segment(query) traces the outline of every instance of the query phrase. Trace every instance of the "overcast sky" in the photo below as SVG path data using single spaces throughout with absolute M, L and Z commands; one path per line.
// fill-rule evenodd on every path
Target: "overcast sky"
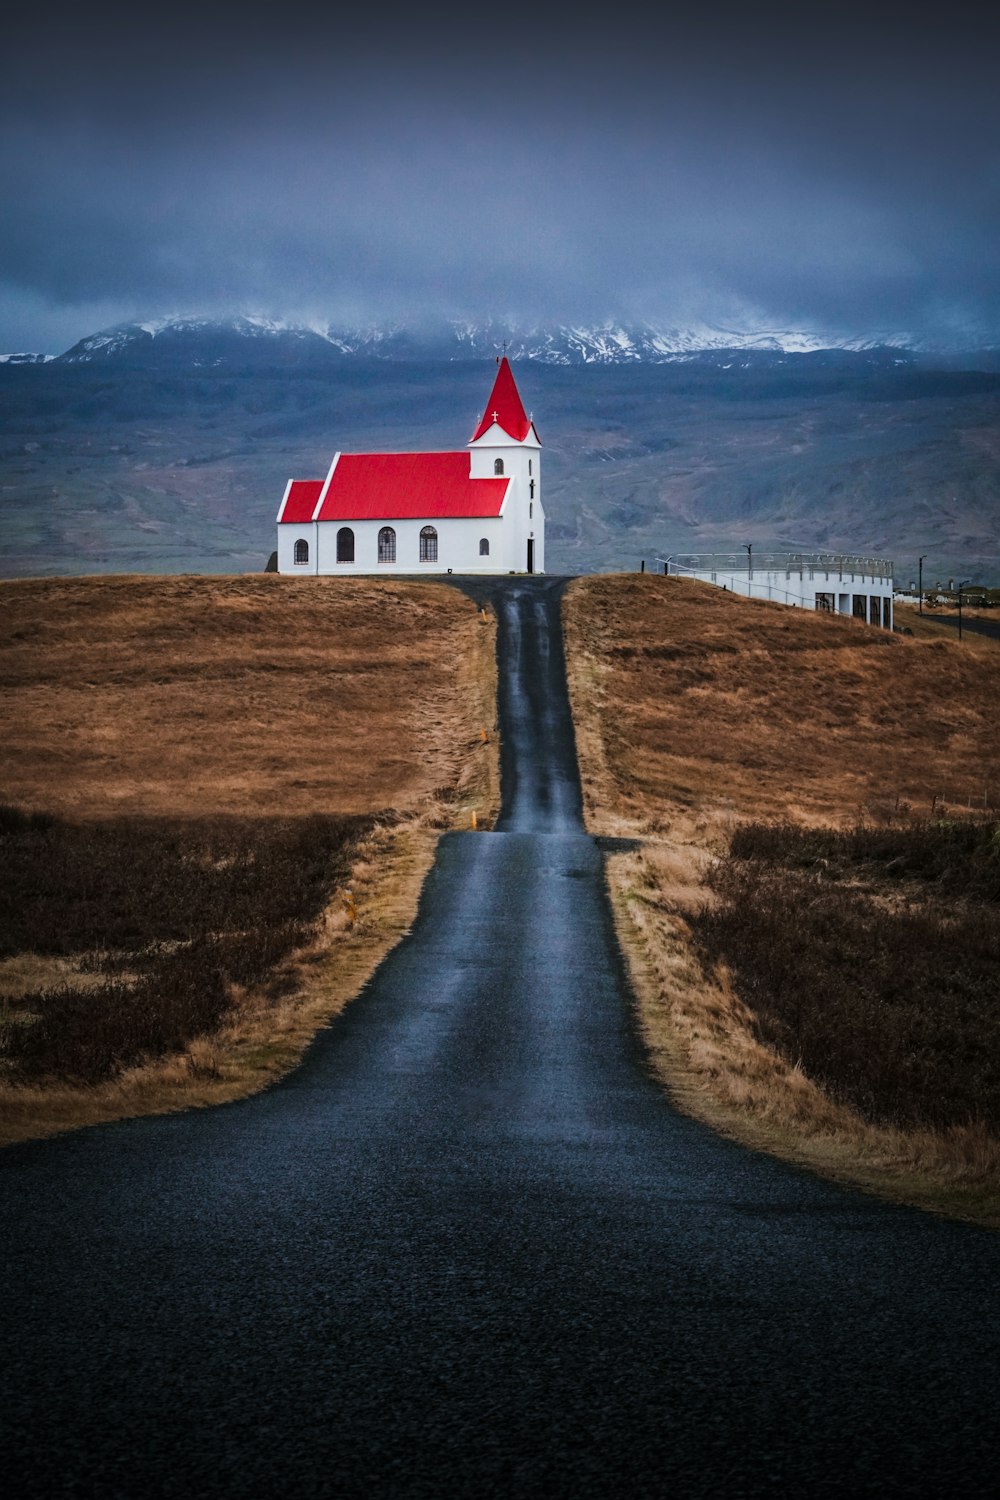
M 928 334 L 978 324 L 1000 333 L 1000 143 L 997 74 L 998 22 L 963 0 L 929 10 L 900 5 L 680 5 L 654 23 L 627 3 L 605 6 L 603 14 L 532 6 L 357 6 L 370 20 L 320 19 L 296 0 L 267 9 L 177 8 L 160 21 L 96 4 L 34 7 L 8 33 L 0 66 L 0 223 L 0 350 L 59 351 L 95 329 L 132 317 L 239 311 L 339 322 L 505 317 L 527 322 L 606 320 L 759 322 L 836 331 L 907 330 Z

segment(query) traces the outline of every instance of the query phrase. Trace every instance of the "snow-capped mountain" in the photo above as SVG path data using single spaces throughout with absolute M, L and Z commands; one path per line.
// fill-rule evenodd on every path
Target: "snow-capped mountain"
M 57 357 L 50 354 L 46 354 L 23 352 L 16 352 L 8 354 L 0 354 L 0 364 L 19 366 L 30 365 L 40 365 L 52 362 Z
M 750 351 L 772 353 L 811 353 L 838 348 L 858 352 L 880 348 L 911 348 L 913 342 L 903 334 L 842 335 L 772 328 L 743 329 L 702 323 L 666 326 L 645 323 L 625 325 L 607 322 L 595 325 L 568 325 L 524 331 L 502 325 L 452 325 L 458 342 L 476 354 L 490 353 L 500 338 L 506 338 L 510 355 L 555 364 L 613 364 L 673 362 L 718 351 Z
M 914 353 L 997 349 L 1000 339 L 980 330 L 965 330 L 963 342 L 948 349 L 939 341 L 933 343 L 898 330 L 841 333 L 769 327 L 736 327 L 705 323 L 665 326 L 650 323 L 536 326 L 528 329 L 503 320 L 474 323 L 451 320 L 431 328 L 393 324 L 346 328 L 324 323 L 298 323 L 256 316 L 217 318 L 180 316 L 119 325 L 88 336 L 57 358 L 60 364 L 76 365 L 107 361 L 180 365 L 208 369 L 237 364 L 296 365 L 362 358 L 387 360 L 457 360 L 491 358 L 504 347 L 512 358 L 554 365 L 620 365 L 698 360 L 730 353 L 771 356 L 841 351 L 857 354 L 898 352 L 903 359 Z
M 86 337 L 58 357 L 58 363 L 76 365 L 112 361 L 136 363 L 174 363 L 210 368 L 250 357 L 273 362 L 334 348 L 332 342 L 315 329 L 271 319 L 242 316 L 224 319 L 202 317 L 180 316 L 116 325 Z

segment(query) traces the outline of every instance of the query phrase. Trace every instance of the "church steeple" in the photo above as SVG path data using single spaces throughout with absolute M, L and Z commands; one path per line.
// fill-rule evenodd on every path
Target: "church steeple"
M 508 437 L 517 442 L 523 442 L 532 430 L 532 424 L 524 409 L 508 359 L 505 354 L 501 359 L 491 393 L 481 420 L 470 442 L 475 443 L 489 432 L 495 423 Z

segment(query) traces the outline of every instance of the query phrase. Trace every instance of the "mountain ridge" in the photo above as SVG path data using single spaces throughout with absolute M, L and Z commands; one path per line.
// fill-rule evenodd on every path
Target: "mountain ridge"
M 723 362 L 727 356 L 773 356 L 851 354 L 904 363 L 925 354 L 991 353 L 1000 350 L 1000 340 L 983 329 L 966 331 L 964 344 L 943 345 L 905 332 L 885 330 L 843 334 L 804 329 L 770 327 L 742 328 L 704 322 L 668 325 L 606 321 L 590 324 L 558 324 L 521 327 L 505 319 L 475 323 L 454 319 L 434 325 L 376 324 L 343 327 L 323 322 L 293 322 L 269 317 L 242 315 L 227 318 L 181 315 L 118 324 L 95 332 L 49 360 L 62 365 L 120 362 L 147 365 L 190 365 L 195 368 L 212 368 L 238 361 L 260 364 L 328 364 L 354 358 L 456 362 L 491 358 L 503 350 L 513 359 L 554 366 L 664 364 L 710 359 Z M 26 354 L 6 358 L 29 363 Z

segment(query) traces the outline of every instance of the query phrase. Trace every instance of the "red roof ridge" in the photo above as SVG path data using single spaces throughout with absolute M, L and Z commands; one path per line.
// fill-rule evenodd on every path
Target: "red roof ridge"
M 340 458 L 356 459 L 361 458 L 436 458 L 462 456 L 468 463 L 468 456 L 463 449 L 438 449 L 430 450 L 409 449 L 405 450 L 374 450 L 359 452 L 353 452 L 346 450 L 339 451 L 335 456 L 335 461 Z

